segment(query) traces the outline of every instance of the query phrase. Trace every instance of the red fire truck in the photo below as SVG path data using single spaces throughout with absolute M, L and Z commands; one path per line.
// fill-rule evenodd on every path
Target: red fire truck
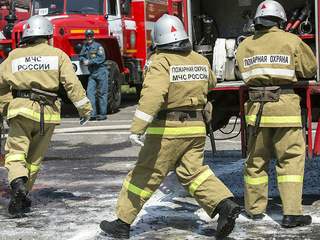
M 45 16 L 51 21 L 55 29 L 53 34 L 52 45 L 61 49 L 69 55 L 74 65 L 74 69 L 85 87 L 88 76 L 87 68 L 79 64 L 78 55 L 85 39 L 84 34 L 85 30 L 90 28 L 95 31 L 96 40 L 104 46 L 107 56 L 109 75 L 109 97 L 108 112 L 117 112 L 121 99 L 121 84 L 128 84 L 140 90 L 142 82 L 141 74 L 147 54 L 146 48 L 151 44 L 150 33 L 156 20 L 160 18 L 164 13 L 174 14 L 182 20 L 192 43 L 194 50 L 208 58 L 219 81 L 216 88 L 209 93 L 209 98 L 214 104 L 212 127 L 214 131 L 223 129 L 234 117 L 240 120 L 242 126 L 240 131 L 242 142 L 242 157 L 246 156 L 246 134 L 243 116 L 243 104 L 247 98 L 247 91 L 238 72 L 235 57 L 237 46 L 245 37 L 253 34 L 252 21 L 257 7 L 261 1 L 245 0 L 214 0 L 113 0 L 31 0 L 31 16 L 38 14 Z M 286 10 L 291 32 L 300 36 L 311 48 L 319 60 L 319 6 L 320 0 L 278 0 Z M 311 124 L 318 121 L 320 105 L 320 83 L 319 74 L 313 79 L 300 79 L 294 88 L 296 93 L 301 96 L 302 116 L 307 147 L 307 154 L 310 159 L 313 154 L 320 154 L 319 128 L 316 133 L 313 150 L 313 142 Z M 25 22 L 21 22 L 14 27 L 11 41 L 2 41 L 0 56 L 4 59 L 12 49 L 17 47 L 23 33 Z M 64 96 L 62 91 L 59 96 Z
M 147 47 L 151 44 L 150 35 L 153 25 L 164 13 L 168 13 L 168 0 L 93 0 L 89 1 L 85 0 L 31 0 L 30 16 L 37 15 L 42 15 L 49 19 L 54 27 L 53 37 L 51 44 L 55 47 L 60 48 L 70 56 L 75 70 L 81 82 L 86 87 L 89 72 L 83 65 L 79 64 L 78 57 L 85 40 L 84 32 L 88 29 L 93 29 L 96 41 L 100 43 L 105 49 L 108 66 L 109 76 L 108 112 L 110 113 L 118 111 L 121 100 L 121 84 L 127 84 L 134 87 L 140 92 L 142 84 L 142 71 L 147 55 Z M 17 47 L 20 40 L 23 34 L 25 21 L 15 25 L 12 32 L 12 39 L 6 39 L 0 43 L 1 48 L 0 55 L 2 59 L 6 58 L 11 50 Z M 68 101 L 62 87 L 60 88 L 59 94 L 64 101 Z

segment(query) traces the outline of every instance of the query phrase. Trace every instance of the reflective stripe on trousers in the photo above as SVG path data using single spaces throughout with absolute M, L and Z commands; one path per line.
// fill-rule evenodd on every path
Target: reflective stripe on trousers
M 204 173 L 203 173 L 193 182 L 189 188 L 189 192 L 193 197 L 194 195 L 194 193 L 199 186 L 210 176 L 214 174 L 213 173 L 211 169 L 206 170 Z
M 31 109 L 25 108 L 21 107 L 23 108 L 9 110 L 7 116 L 8 117 L 16 115 L 20 113 L 23 113 L 27 115 L 37 119 L 40 120 L 40 113 L 38 113 L 35 111 Z M 55 114 L 57 115 L 51 114 L 44 114 L 44 120 L 47 121 L 60 121 L 60 114 Z
M 142 189 L 138 187 L 137 187 L 130 183 L 126 180 L 125 179 L 124 185 L 128 190 L 129 191 L 135 194 L 145 198 L 150 198 L 153 194 L 153 192 L 149 192 Z
M 29 164 L 30 163 L 27 163 L 25 158 L 23 154 L 12 154 L 14 155 L 10 155 L 6 157 L 5 162 L 6 163 L 10 161 L 14 161 L 19 160 L 25 161 L 26 167 L 28 169 L 31 171 L 38 171 L 41 165 L 42 164 L 37 165 L 37 166 Z
M 303 183 L 303 176 L 299 175 L 285 175 L 281 176 L 278 176 L 277 179 L 278 183 L 293 182 Z M 252 185 L 256 185 L 264 183 L 268 183 L 268 176 L 253 178 L 246 176 L 244 176 L 244 181 L 248 184 Z
M 208 169 L 193 182 L 189 188 L 189 192 L 193 197 L 194 195 L 194 193 L 197 189 L 209 176 L 213 175 L 213 173 L 211 169 Z M 130 183 L 126 180 L 125 179 L 124 185 L 129 191 L 135 194 L 145 198 L 149 198 L 154 194 L 151 192 L 149 192 L 139 188 Z

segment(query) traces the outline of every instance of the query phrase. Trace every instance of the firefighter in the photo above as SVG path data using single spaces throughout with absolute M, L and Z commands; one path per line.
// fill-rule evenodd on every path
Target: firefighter
M 202 166 L 206 136 L 206 130 L 201 111 L 206 103 L 208 91 L 213 89 L 217 81 L 215 75 L 211 70 L 209 61 L 204 57 L 192 51 L 191 45 L 182 23 L 177 17 L 165 14 L 155 24 L 154 32 L 157 49 L 157 57 L 152 62 L 146 74 L 140 100 L 132 122 L 130 139 L 133 145 L 142 146 L 138 159 L 132 171 L 128 173 L 120 193 L 116 207 L 117 220 L 111 222 L 103 221 L 99 224 L 102 230 L 119 238 L 129 238 L 130 227 L 145 203 L 155 192 L 169 172 L 174 168 L 179 182 L 197 201 L 212 219 L 219 214 L 216 236 L 222 238 L 230 234 L 234 227 L 236 219 L 240 212 L 240 208 L 233 200 L 233 195 L 229 190 L 214 174 L 208 165 Z M 146 132 L 146 141 L 144 143 L 140 137 Z
M 96 95 L 98 86 L 99 90 L 99 106 L 100 114 L 98 120 L 103 120 L 107 119 L 108 90 L 108 73 L 104 48 L 103 49 L 102 45 L 94 41 L 94 32 L 91 28 L 85 31 L 86 42 L 82 48 L 79 57 L 79 62 L 87 66 L 90 73 L 88 80 L 87 95 L 92 105 L 93 110 L 90 117 L 90 120 L 96 120 L 97 118 Z
M 87 97 L 85 92 L 73 69 L 72 64 L 68 56 L 62 51 L 49 45 L 48 41 L 52 36 L 54 27 L 49 20 L 39 15 L 31 17 L 26 23 L 22 40 L 18 45 L 24 45 L 12 51 L 6 60 L 1 64 L 0 75 L 0 91 L 1 101 L 5 101 L 2 105 L 1 114 L 6 117 L 9 128 L 8 136 L 5 147 L 5 166 L 8 171 L 8 179 L 13 192 L 8 208 L 9 213 L 14 215 L 20 213 L 22 209 L 31 205 L 26 199 L 27 194 L 32 188 L 37 177 L 38 172 L 46 150 L 51 139 L 55 126 L 60 123 L 60 111 L 61 105 L 56 95 L 60 82 L 67 92 L 69 97 L 79 112 L 81 123 L 85 123 L 89 118 L 92 111 L 91 104 Z
M 286 21 L 285 9 L 276 1 L 264 1 L 258 6 L 254 20 L 256 32 L 253 36 L 248 37 L 238 46 L 236 58 L 244 81 L 249 87 L 249 99 L 245 104 L 245 117 L 248 128 L 248 156 L 244 168 L 245 209 L 250 219 L 261 220 L 264 216 L 268 200 L 268 176 L 269 164 L 273 151 L 277 160 L 276 168 L 278 187 L 282 203 L 283 212 L 282 227 L 293 227 L 310 224 L 312 220 L 311 216 L 302 214 L 302 193 L 306 148 L 302 130 L 300 99 L 294 92 L 293 85 L 297 82 L 297 78 L 311 78 L 315 76 L 317 69 L 317 61 L 311 49 L 298 36 L 284 31 L 280 28 L 282 21 Z

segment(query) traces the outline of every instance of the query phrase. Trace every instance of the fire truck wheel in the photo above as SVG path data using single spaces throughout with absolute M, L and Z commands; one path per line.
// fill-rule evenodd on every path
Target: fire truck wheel
M 120 106 L 121 100 L 121 89 L 120 72 L 118 66 L 115 62 L 108 60 L 107 59 L 108 79 L 108 84 L 109 82 L 108 89 L 108 106 L 107 113 L 114 113 L 118 111 Z

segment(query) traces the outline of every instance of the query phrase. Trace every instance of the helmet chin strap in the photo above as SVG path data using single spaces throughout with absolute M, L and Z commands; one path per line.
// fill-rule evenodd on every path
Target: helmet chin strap
M 30 44 L 34 43 L 34 41 L 40 38 L 44 38 L 48 40 L 52 38 L 52 35 L 45 35 L 41 36 L 33 36 L 21 38 L 23 39 L 17 44 L 19 45 L 26 44 Z
M 162 45 L 157 45 L 158 50 L 159 49 L 170 50 L 180 51 L 184 51 L 188 52 L 192 50 L 192 47 L 190 42 L 189 39 L 187 39 L 180 41 L 166 44 Z

